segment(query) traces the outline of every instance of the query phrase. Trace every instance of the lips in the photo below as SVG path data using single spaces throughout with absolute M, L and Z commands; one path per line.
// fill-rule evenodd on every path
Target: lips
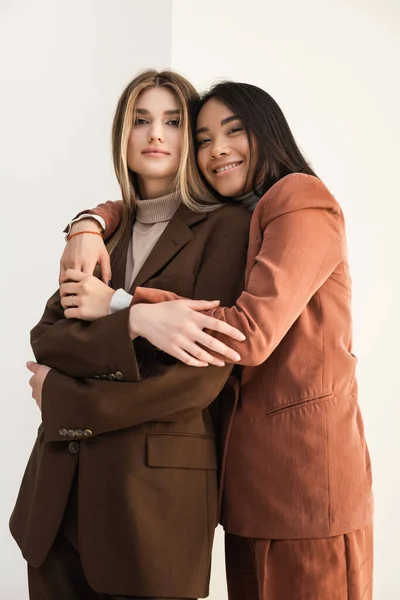
M 169 152 L 162 150 L 158 148 L 151 148 L 151 147 L 142 151 L 142 154 L 145 154 L 155 156 L 166 156 L 170 154 Z
M 240 166 L 243 162 L 244 161 L 233 161 L 228 163 L 224 163 L 214 168 L 212 171 L 213 174 L 220 175 L 226 173 L 228 173 L 233 170 Z

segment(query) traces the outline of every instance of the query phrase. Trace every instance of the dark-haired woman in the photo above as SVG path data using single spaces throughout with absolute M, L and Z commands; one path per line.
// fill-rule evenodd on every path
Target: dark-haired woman
M 188 306 L 188 301 L 156 289 L 137 288 L 133 297 L 124 298 L 130 309 L 130 329 L 157 347 L 190 365 L 211 363 L 216 337 L 241 355 L 241 396 L 233 418 L 223 428 L 230 442 L 222 463 L 223 497 L 222 522 L 226 532 L 226 553 L 229 600 L 366 600 L 372 598 L 372 515 L 371 468 L 357 396 L 356 359 L 352 352 L 351 291 L 344 220 L 340 206 L 303 158 L 280 108 L 266 92 L 252 85 L 228 82 L 216 85 L 202 100 L 197 117 L 196 133 L 198 166 L 205 180 L 225 202 L 239 202 L 254 211 L 251 223 L 245 289 L 233 308 L 214 308 L 205 314 Z M 221 322 L 228 323 L 246 334 L 245 342 L 235 342 L 217 332 Z M 107 231 L 115 228 L 116 207 L 106 204 L 94 211 L 105 220 Z M 68 244 L 63 264 L 82 267 L 82 256 Z M 97 250 L 88 254 L 93 265 L 100 256 Z M 89 247 L 91 235 L 84 240 Z

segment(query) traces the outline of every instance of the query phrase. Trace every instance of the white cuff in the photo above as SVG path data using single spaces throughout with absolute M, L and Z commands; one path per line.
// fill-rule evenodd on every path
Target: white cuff
M 116 312 L 125 308 L 129 307 L 132 301 L 133 296 L 126 292 L 123 288 L 119 288 L 114 294 L 111 299 L 109 311 L 109 314 L 112 314 Z
M 106 224 L 104 219 L 100 216 L 93 214 L 87 214 L 85 213 L 74 219 L 68 224 L 66 231 L 66 237 L 68 236 L 71 230 L 71 228 L 74 223 L 84 219 L 89 218 L 96 220 L 100 225 L 101 227 L 104 232 L 106 228 Z

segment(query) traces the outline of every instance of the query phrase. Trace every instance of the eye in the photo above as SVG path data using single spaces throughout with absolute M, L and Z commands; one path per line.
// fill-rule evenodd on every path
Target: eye
M 201 140 L 198 140 L 197 143 L 197 147 L 200 148 L 200 147 L 205 145 L 207 143 L 211 141 L 210 139 L 205 139 Z
M 144 120 L 146 119 L 140 118 L 136 118 L 134 121 L 134 125 L 139 125 L 148 124 L 148 121 Z
M 243 128 L 241 127 L 234 127 L 236 128 L 232 128 L 228 133 L 229 136 L 230 134 L 239 132 L 243 131 Z
M 180 119 L 172 119 L 167 122 L 167 125 L 170 125 L 174 127 L 179 127 L 180 123 Z

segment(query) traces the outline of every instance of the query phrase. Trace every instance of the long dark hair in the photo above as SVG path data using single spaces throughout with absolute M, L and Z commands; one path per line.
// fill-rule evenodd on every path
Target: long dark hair
M 197 115 L 205 104 L 213 98 L 222 102 L 236 115 L 240 118 L 246 130 L 249 139 L 250 149 L 250 163 L 253 167 L 249 173 L 249 178 L 253 174 L 251 183 L 254 192 L 261 196 L 275 183 L 283 177 L 291 173 L 299 172 L 317 176 L 312 169 L 298 147 L 284 115 L 278 104 L 267 92 L 256 86 L 245 83 L 225 81 L 216 84 L 207 92 L 203 94 L 197 106 Z

